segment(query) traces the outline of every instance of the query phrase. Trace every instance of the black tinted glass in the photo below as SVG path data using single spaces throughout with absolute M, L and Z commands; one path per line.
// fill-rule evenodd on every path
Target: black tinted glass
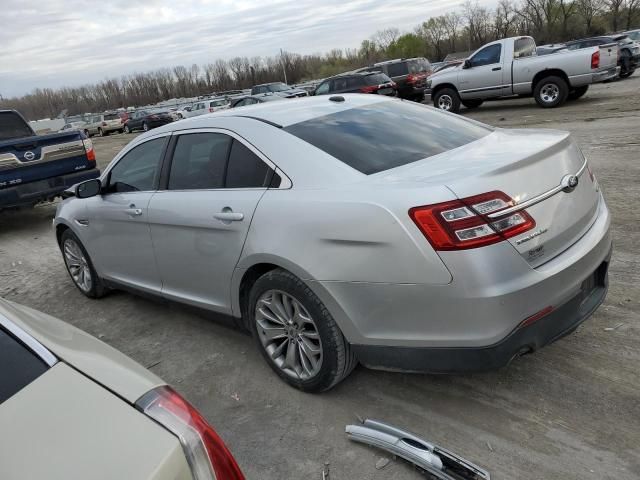
M 227 135 L 216 133 L 197 133 L 180 135 L 177 141 L 173 156 L 168 186 L 168 190 L 215 189 L 224 187 L 224 175 L 229 149 L 232 139 Z
M 0 404 L 12 396 L 44 373 L 49 367 L 30 350 L 12 336 L 0 328 Z
M 0 140 L 6 140 L 8 139 L 25 137 L 34 135 L 29 127 L 21 117 L 13 112 L 0 112 Z
M 118 114 L 106 114 L 108 115 L 104 115 L 104 120 L 113 120 L 118 119 L 120 118 Z
M 382 73 L 376 73 L 378 74 L 366 75 L 364 78 L 365 83 L 370 86 L 383 84 L 389 82 L 390 78 L 386 75 Z
M 267 175 L 270 171 L 270 167 L 266 164 L 242 143 L 234 140 L 229 158 L 229 162 L 227 170 L 226 185 L 227 188 L 252 188 L 265 186 Z
M 288 126 L 285 130 L 324 151 L 364 174 L 372 174 L 413 162 L 456 148 L 488 135 L 491 129 L 470 122 L 460 117 L 445 114 L 429 107 L 407 102 L 390 101 L 359 108 L 351 109 Z
M 109 191 L 116 192 L 147 191 L 155 190 L 156 179 L 159 172 L 159 165 L 164 151 L 165 141 L 164 137 L 148 141 L 136 147 L 125 155 L 115 166 L 111 171 L 109 182 Z
M 408 70 L 407 62 L 399 62 L 401 63 L 387 64 L 387 72 L 389 77 L 392 77 L 406 75 L 409 73 Z

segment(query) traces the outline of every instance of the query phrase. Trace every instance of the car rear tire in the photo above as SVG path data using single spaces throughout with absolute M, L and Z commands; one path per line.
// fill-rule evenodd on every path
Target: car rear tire
M 568 100 L 575 100 L 580 98 L 584 95 L 585 95 L 589 88 L 589 84 L 584 86 L 575 88 L 571 90 L 568 95 Z
M 630 77 L 635 71 L 635 69 L 633 69 L 623 72 L 621 72 L 618 77 L 622 79 Z
M 483 99 L 471 99 L 467 100 L 462 100 L 461 103 L 468 109 L 472 109 L 480 107 L 483 103 Z
M 86 296 L 90 298 L 99 298 L 105 295 L 107 290 L 95 270 L 88 254 L 84 247 L 76 235 L 70 229 L 66 229 L 62 234 L 60 238 L 60 246 L 67 271 L 76 287 Z
M 143 123 L 143 129 L 145 132 L 149 131 L 149 127 L 147 123 L 145 123 L 147 122 Z
M 87 138 L 91 138 L 91 135 L 89 131 L 88 130 L 84 130 L 85 135 Z
M 124 133 L 129 134 L 131 133 L 131 131 L 128 125 L 125 125 L 124 130 L 123 128 Z
M 300 390 L 307 392 L 322 392 L 330 389 L 346 377 L 355 368 L 357 361 L 348 343 L 326 307 L 307 285 L 290 272 L 280 269 L 276 269 L 266 273 L 257 280 L 251 290 L 246 313 L 250 329 L 263 356 L 272 369 L 287 383 Z
M 454 89 L 450 88 L 445 88 L 438 90 L 433 98 L 433 102 L 435 107 L 442 110 L 447 111 L 454 113 L 458 113 L 460 109 L 461 102 L 458 93 Z
M 100 127 L 98 130 L 98 135 L 101 137 L 105 136 L 105 135 L 102 129 Z
M 568 96 L 569 90 L 567 83 L 563 78 L 555 76 L 549 76 L 543 78 L 537 82 L 534 88 L 534 97 L 539 106 L 546 108 L 553 108 L 559 106 L 565 102 Z

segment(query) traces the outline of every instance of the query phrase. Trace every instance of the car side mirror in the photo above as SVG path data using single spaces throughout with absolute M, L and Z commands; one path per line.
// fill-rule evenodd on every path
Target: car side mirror
M 463 65 L 463 69 L 468 69 L 472 67 L 472 65 L 469 59 L 465 59 Z
M 88 198 L 99 195 L 102 189 L 102 185 L 100 179 L 93 179 L 86 181 L 79 184 L 75 187 L 75 196 L 78 198 Z

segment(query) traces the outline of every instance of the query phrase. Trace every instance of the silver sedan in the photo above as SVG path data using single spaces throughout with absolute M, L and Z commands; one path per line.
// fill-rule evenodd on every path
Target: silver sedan
M 285 381 L 305 391 L 324 391 L 347 376 L 358 361 L 368 367 L 403 371 L 454 372 L 495 369 L 570 332 L 593 313 L 605 298 L 611 245 L 609 212 L 587 160 L 565 131 L 498 129 L 411 102 L 366 95 L 346 95 L 277 102 L 217 113 L 170 124 L 136 138 L 108 165 L 100 179 L 80 184 L 58 208 L 54 226 L 66 266 L 77 287 L 88 297 L 100 297 L 112 288 L 128 288 L 234 316 L 252 332 L 267 362 Z

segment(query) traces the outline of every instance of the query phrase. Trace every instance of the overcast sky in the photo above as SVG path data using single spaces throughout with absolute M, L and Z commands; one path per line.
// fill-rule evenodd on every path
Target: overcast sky
M 299 0 L 295 1 L 249 0 L 100 0 L 94 1 L 72 0 L 1 0 L 0 6 L 0 94 L 6 97 L 20 95 L 39 87 L 75 86 L 125 74 L 178 65 L 205 64 L 220 58 L 227 59 L 236 56 L 268 56 L 278 54 L 279 48 L 298 53 L 324 52 L 332 48 L 357 47 L 362 39 L 368 38 L 377 30 L 394 26 L 408 31 L 429 17 L 458 8 L 462 0 L 395 1 L 383 0 Z

